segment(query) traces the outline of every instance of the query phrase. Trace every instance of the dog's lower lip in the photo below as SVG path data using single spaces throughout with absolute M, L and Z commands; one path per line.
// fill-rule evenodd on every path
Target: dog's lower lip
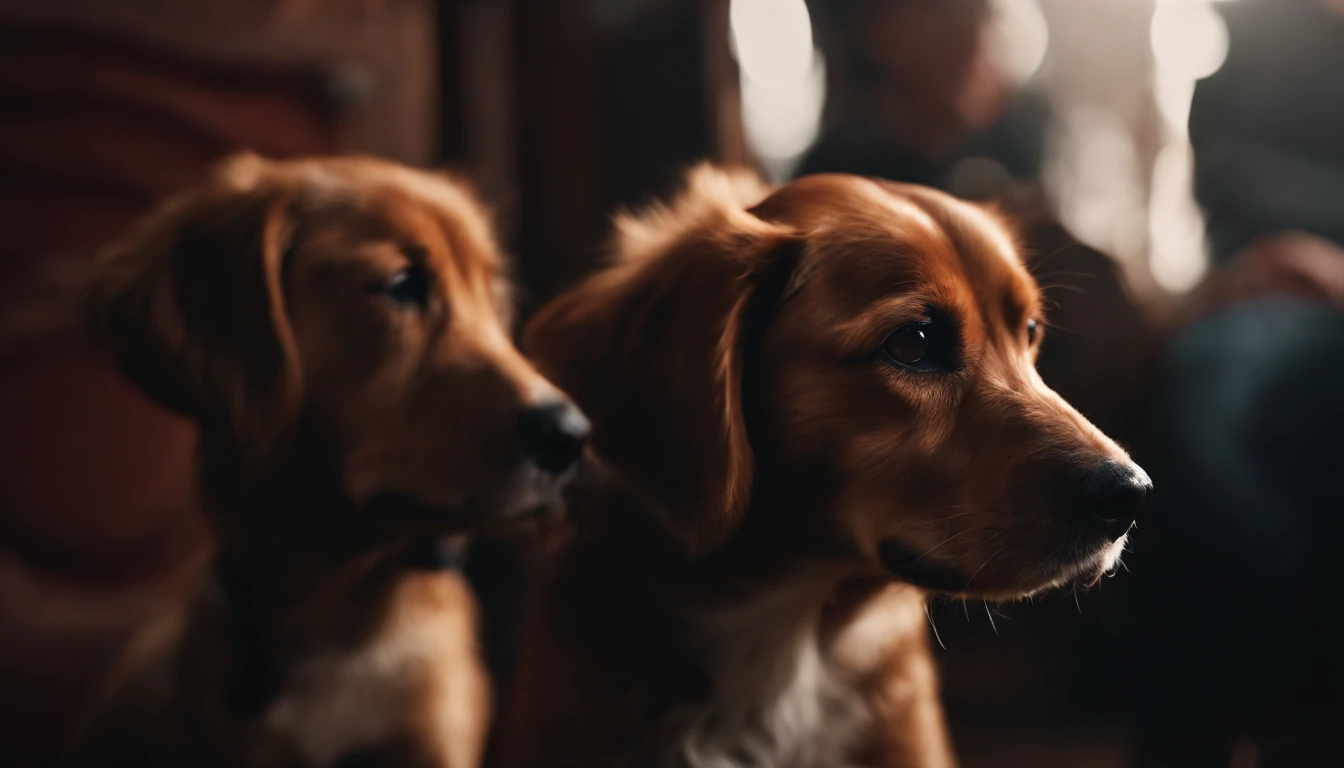
M 1105 577 L 1115 572 L 1116 566 L 1113 565 L 1109 567 L 1104 563 L 1100 563 L 1084 571 L 1073 580 L 1077 583 L 1081 583 L 1085 589 L 1089 589 L 1095 586 Z
M 962 575 L 928 560 L 919 550 L 912 549 L 894 539 L 886 539 L 879 544 L 878 557 L 886 571 L 893 577 L 925 588 L 949 592 L 963 591 L 969 586 Z

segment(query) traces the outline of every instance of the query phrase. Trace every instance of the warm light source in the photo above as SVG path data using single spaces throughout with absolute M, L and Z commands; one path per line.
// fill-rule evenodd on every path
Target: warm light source
M 1059 202 L 1061 218 L 1081 240 L 1124 260 L 1143 255 L 1147 226 L 1147 216 L 1142 181 L 1139 177 L 1140 160 L 1137 147 L 1122 118 L 1112 110 L 1102 107 L 1081 106 L 1062 111 L 1054 146 L 1058 159 L 1052 166 L 1049 184 Z
M 1182 141 L 1172 143 L 1162 150 L 1154 165 L 1149 211 L 1150 266 L 1154 280 L 1165 289 L 1178 293 L 1192 289 L 1208 270 L 1208 258 L 1202 217 L 1191 194 L 1193 167 L 1193 158 L 1189 143 Z
M 825 92 L 825 69 L 820 53 L 814 49 L 811 20 L 804 0 L 732 0 L 730 7 L 732 46 L 740 68 L 744 129 L 749 143 L 769 175 L 779 180 L 789 176 L 801 156 L 817 137 Z
M 763 85 L 780 86 L 795 83 L 805 77 L 811 67 L 814 55 L 811 20 L 804 0 L 732 0 L 730 7 L 730 18 L 733 46 L 743 77 Z
M 1149 265 L 1155 282 L 1173 292 L 1183 292 L 1195 286 L 1209 269 L 1203 218 L 1193 198 L 1192 150 L 1188 138 L 1188 125 L 1196 82 L 1217 72 L 1223 66 L 1229 51 L 1229 31 L 1221 15 L 1213 9 L 1212 0 L 1158 0 L 1151 20 L 1150 39 L 1154 65 L 1152 94 L 1167 127 L 1167 141 L 1154 162 L 1149 202 Z
M 1016 82 L 1026 82 L 1039 70 L 1047 54 L 1050 36 L 1046 17 L 1042 10 L 1038 0 L 993 0 L 993 23 L 990 30 L 989 44 L 993 57 Z
M 1213 74 L 1223 65 L 1228 53 L 1228 32 L 1225 21 L 1213 8 L 1210 0 L 1159 0 L 1152 16 L 1150 31 L 1151 46 L 1154 58 L 1155 97 L 1159 107 L 1172 129 L 1183 135 L 1186 131 L 1195 81 Z

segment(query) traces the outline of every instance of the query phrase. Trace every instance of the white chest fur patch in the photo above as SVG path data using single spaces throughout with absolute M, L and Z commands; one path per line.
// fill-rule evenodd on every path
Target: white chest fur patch
M 715 687 L 710 701 L 679 714 L 684 717 L 679 754 L 674 759 L 694 768 L 846 768 L 858 738 L 871 723 L 871 712 L 849 673 L 820 647 L 817 632 L 819 613 L 800 612 L 797 594 L 777 594 L 764 597 L 760 602 L 698 617 L 695 641 L 704 649 Z
M 425 684 L 424 671 L 432 656 L 437 626 L 404 630 L 353 652 L 325 654 L 309 659 L 290 672 L 283 691 L 264 716 L 268 726 L 290 737 L 308 760 L 317 766 L 329 766 L 353 749 L 378 745 L 406 723 L 406 714 L 418 686 Z

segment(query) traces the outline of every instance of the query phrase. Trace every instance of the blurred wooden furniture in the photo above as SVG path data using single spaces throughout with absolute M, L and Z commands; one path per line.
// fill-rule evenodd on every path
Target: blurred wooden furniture
M 736 72 L 728 50 L 728 0 L 457 0 L 447 3 L 442 18 L 446 62 L 441 72 L 444 91 L 443 149 L 445 156 L 463 164 L 497 208 L 519 259 L 528 307 L 551 296 L 595 266 L 613 209 L 644 203 L 675 188 L 687 167 L 703 159 L 740 164 L 747 161 L 738 119 Z
M 190 506 L 193 435 L 189 424 L 148 404 L 83 338 L 77 313 L 81 283 L 95 252 L 165 195 L 198 179 L 215 159 L 243 147 L 278 156 L 360 150 L 424 164 L 435 157 L 438 67 L 434 3 L 424 0 L 300 2 L 296 0 L 3 0 L 0 7 L 0 226 L 0 681 L 0 751 L 21 763 L 58 745 L 82 701 L 128 632 L 198 565 L 207 545 L 199 519 Z

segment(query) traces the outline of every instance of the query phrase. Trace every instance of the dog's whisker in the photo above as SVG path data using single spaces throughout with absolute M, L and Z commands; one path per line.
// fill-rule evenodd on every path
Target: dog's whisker
M 920 555 L 914 561 L 919 562 L 925 557 L 944 545 L 958 538 L 967 534 L 986 531 L 987 530 L 1002 532 L 1000 529 L 986 526 L 967 529 L 948 537 Z
M 1063 278 L 1085 279 L 1089 280 L 1096 279 L 1097 275 L 1088 273 L 1075 271 L 1058 270 L 1043 274 L 1035 274 L 1033 275 L 1038 282 Z
M 942 649 L 947 650 L 946 646 L 943 642 L 934 621 L 928 602 L 925 602 L 924 606 L 927 617 L 935 638 Z
M 995 558 L 1012 547 L 1006 545 L 989 556 L 967 581 L 966 585 L 968 591 L 978 574 Z
M 1067 290 L 1082 295 L 1086 295 L 1086 291 L 1082 287 L 1078 286 L 1063 284 L 1051 284 L 1039 286 L 1042 291 L 1061 290 Z
M 977 550 L 970 550 L 955 558 L 945 570 L 949 570 L 958 565 L 966 558 L 974 554 Z M 985 541 L 984 544 L 987 545 L 993 542 L 1003 535 L 1010 532 L 1012 529 L 1000 530 Z
M 1046 255 L 1031 261 L 1030 270 L 1036 279 L 1044 279 L 1059 273 L 1051 273 L 1047 275 L 1042 275 L 1036 274 L 1036 271 L 1042 268 L 1051 260 L 1055 257 L 1060 254 L 1081 246 L 1079 242 L 1071 242 L 1060 246 Z
M 964 516 L 976 514 L 988 514 L 988 511 L 984 510 L 976 509 L 922 522 L 909 528 L 910 531 L 918 530 L 947 522 Z M 958 507 L 949 507 L 953 509 Z

